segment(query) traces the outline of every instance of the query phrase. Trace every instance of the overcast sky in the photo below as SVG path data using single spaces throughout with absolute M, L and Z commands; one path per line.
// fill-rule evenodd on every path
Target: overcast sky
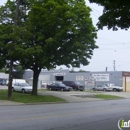
M 98 40 L 97 38 L 96 43 L 99 47 L 98 49 L 94 50 L 94 55 L 93 55 L 89 65 L 87 66 L 81 66 L 81 68 L 74 68 L 74 70 L 80 70 L 80 69 L 88 71 L 105 71 L 106 67 L 108 68 L 108 71 L 113 71 L 114 69 L 113 64 L 115 60 L 115 69 L 118 71 L 130 71 L 130 57 L 129 59 L 130 53 L 130 31 L 121 30 L 115 31 L 109 30 L 105 27 L 104 26 L 103 30 L 98 31 Z M 93 23 L 96 28 L 96 23 L 98 22 L 98 18 L 102 13 L 102 7 L 95 4 L 91 4 L 86 0 L 86 4 L 92 9 L 91 15 L 93 22 Z M 8 0 L 0 0 L 0 5 L 2 5 Z M 60 66 L 64 69 L 66 68 L 64 66 Z M 58 70 L 61 67 L 57 67 Z

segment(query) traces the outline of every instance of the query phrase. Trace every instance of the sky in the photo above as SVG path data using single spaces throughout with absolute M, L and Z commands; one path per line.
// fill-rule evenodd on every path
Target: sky
M 96 40 L 96 45 L 100 46 L 99 47 L 99 48 L 93 51 L 93 55 L 91 59 L 89 60 L 90 62 L 90 64 L 86 66 L 82 66 L 82 64 L 80 68 L 74 68 L 75 71 L 82 70 L 80 69 L 87 71 L 105 71 L 107 66 L 107 70 L 109 71 L 113 71 L 115 67 L 116 72 L 117 71 L 130 71 L 130 57 L 129 59 L 130 51 L 130 30 L 127 31 L 119 29 L 120 30 L 116 31 L 108 30 L 107 27 L 104 27 L 103 30 L 98 31 L 97 35 L 98 37 Z M 96 4 L 89 3 L 88 0 L 86 0 L 86 5 L 90 7 L 92 9 L 91 16 L 94 25 L 96 28 L 96 24 L 98 21 L 99 16 L 102 14 L 103 7 L 100 6 Z M 2 5 L 8 0 L 0 0 L 0 5 Z M 58 69 L 61 68 L 65 69 L 69 69 L 64 66 L 60 66 L 56 68 Z M 73 68 L 69 68 L 70 71 Z M 115 66 L 114 64 L 115 61 Z

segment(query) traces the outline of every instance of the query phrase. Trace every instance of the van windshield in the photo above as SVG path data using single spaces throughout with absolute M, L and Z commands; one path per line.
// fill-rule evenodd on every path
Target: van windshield
M 80 85 L 82 84 L 79 82 L 75 82 L 75 84 Z

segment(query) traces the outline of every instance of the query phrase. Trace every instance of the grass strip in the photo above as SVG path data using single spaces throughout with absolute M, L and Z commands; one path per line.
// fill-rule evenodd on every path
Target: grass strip
M 60 98 L 48 95 L 40 95 L 34 96 L 28 93 L 13 92 L 12 93 L 12 97 L 10 101 L 20 102 L 23 103 L 32 103 L 47 102 L 64 102 L 65 100 Z M 0 90 L 0 100 L 8 100 L 9 101 L 7 97 L 8 91 L 6 90 Z
M 123 99 L 123 97 L 121 97 L 113 95 L 101 94 L 95 94 L 94 97 L 96 98 L 107 99 L 105 100 L 114 99 Z

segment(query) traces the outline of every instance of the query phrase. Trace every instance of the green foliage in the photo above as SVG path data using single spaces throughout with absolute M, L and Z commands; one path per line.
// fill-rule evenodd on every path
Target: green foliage
M 103 12 L 103 13 L 99 18 L 99 23 L 98 21 L 97 25 L 99 29 L 103 29 L 104 26 L 107 26 L 109 30 L 110 29 L 112 28 L 114 31 L 118 30 L 118 27 L 122 29 L 126 29 L 127 30 L 130 26 L 130 14 L 129 16 L 130 12 L 130 1 L 126 0 L 89 0 L 90 2 L 95 3 L 96 3 L 103 6 L 104 7 Z
M 20 30 L 25 32 L 21 32 L 21 33 L 26 35 L 22 35 L 22 39 L 24 39 L 25 40 L 21 42 L 26 42 L 26 44 L 21 44 L 16 47 L 17 51 L 20 54 L 25 57 L 27 58 L 20 61 L 25 65 L 25 67 L 32 69 L 33 64 L 35 63 L 35 66 L 43 67 L 49 69 L 53 67 L 56 67 L 56 65 L 62 65 L 78 67 L 81 65 L 79 64 L 88 65 L 89 61 L 86 59 L 91 58 L 94 49 L 98 47 L 95 45 L 96 31 L 92 24 L 92 21 L 90 17 L 90 8 L 86 7 L 85 4 L 84 0 L 78 1 L 71 1 L 69 0 L 63 3 L 63 1 L 50 0 L 48 1 L 40 0 L 42 1 L 34 1 L 34 4 L 28 14 L 28 19 L 25 26 L 27 28 Z
M 1 62 L 0 64 L 0 68 L 2 68 L 7 65 L 10 59 L 14 59 L 12 60 L 14 61 L 18 60 L 20 56 L 19 56 L 14 47 L 16 45 L 14 44 L 18 42 L 19 41 L 15 41 L 18 39 L 15 31 L 16 30 L 14 24 L 15 14 L 16 6 L 14 2 L 9 0 L 8 0 L 6 4 L 4 6 L 0 6 L 0 15 L 1 13 L 0 18 L 0 62 Z M 20 22 L 20 19 L 22 19 L 23 17 L 22 13 L 20 18 L 19 17 L 18 20 L 19 22 L 22 26 L 22 22 Z M 21 5 L 20 9 L 20 11 L 22 7 Z
M 80 69 L 79 72 L 87 72 L 84 70 Z
M 124 97 L 121 97 L 113 95 L 109 95 L 99 94 L 95 94 L 94 97 L 104 99 L 108 100 L 111 99 L 122 99 Z
M 13 71 L 13 78 L 18 79 L 22 79 L 23 78 L 24 70 L 22 67 L 23 66 L 17 65 L 15 65 Z
M 12 58 L 15 62 L 17 59 L 24 68 L 33 70 L 34 73 L 33 78 L 33 94 L 36 95 L 37 93 L 37 87 L 38 77 L 40 72 L 42 68 L 47 69 L 55 68 L 58 65 L 64 65 L 68 67 L 72 66 L 73 67 L 79 67 L 81 63 L 83 65 L 88 65 L 89 63 L 88 59 L 92 58 L 93 50 L 97 48 L 95 44 L 96 34 L 96 30 L 92 23 L 92 19 L 90 17 L 90 13 L 91 9 L 85 5 L 85 0 L 74 0 L 76 1 L 69 0 L 63 1 L 65 0 L 27 0 L 26 5 L 26 9 L 24 6 L 20 6 L 19 13 L 18 26 L 12 26 L 14 17 L 15 7 L 14 2 L 8 1 L 6 5 L 0 8 L 2 14 L 1 21 L 7 20 L 6 25 L 5 24 L 1 24 L 5 32 L 1 31 L 2 37 L 0 41 L 4 49 L 4 54 L 8 55 L 4 57 L 6 60 Z M 8 14 L 2 12 L 2 8 L 10 10 Z M 9 40 L 3 42 L 2 39 Z M 12 48 L 10 43 L 13 43 L 13 48 Z M 8 27 L 9 33 L 7 31 L 6 27 Z M 8 19 L 7 16 L 12 18 Z
M 6 71 L 3 67 L 1 70 L 0 68 L 0 72 L 4 72 L 5 74 Z

